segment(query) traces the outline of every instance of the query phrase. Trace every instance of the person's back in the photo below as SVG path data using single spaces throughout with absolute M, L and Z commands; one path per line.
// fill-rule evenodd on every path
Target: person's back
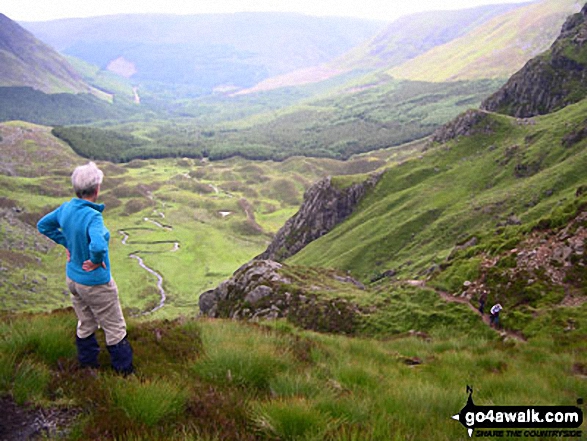
M 39 232 L 66 248 L 68 255 L 68 261 L 66 267 L 66 280 L 78 320 L 76 340 L 80 365 L 84 367 L 97 367 L 100 349 L 94 333 L 101 327 L 104 331 L 108 350 L 111 356 L 112 367 L 119 373 L 128 374 L 133 372 L 133 353 L 127 338 L 126 325 L 120 304 L 117 287 L 111 276 L 108 249 L 110 234 L 104 225 L 102 214 L 105 205 L 96 203 L 104 174 L 92 163 L 76 168 L 72 175 L 72 182 L 77 198 L 73 198 L 42 218 L 37 225 Z
M 39 221 L 38 228 L 40 232 L 66 247 L 70 254 L 66 267 L 66 273 L 68 277 L 76 282 L 86 285 L 96 285 L 108 283 L 111 279 L 108 249 L 108 242 L 110 238 L 110 234 L 103 223 L 102 213 L 104 205 L 77 198 L 73 198 L 72 200 L 64 203 L 57 209 Z M 102 264 L 92 272 L 83 271 L 83 263 L 88 260 Z M 63 237 L 64 242 L 56 240 L 54 232 L 56 228 Z

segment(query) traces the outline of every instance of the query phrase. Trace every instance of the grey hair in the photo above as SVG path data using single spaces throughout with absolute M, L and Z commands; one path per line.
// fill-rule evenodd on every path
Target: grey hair
M 96 193 L 98 186 L 102 183 L 103 177 L 103 172 L 98 168 L 94 162 L 89 162 L 88 164 L 76 167 L 71 177 L 72 184 L 75 192 L 78 197 L 81 198 L 94 195 Z

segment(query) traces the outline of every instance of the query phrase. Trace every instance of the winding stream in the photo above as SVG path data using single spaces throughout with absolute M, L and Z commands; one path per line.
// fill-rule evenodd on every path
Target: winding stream
M 157 288 L 160 295 L 160 299 L 158 305 L 150 310 L 145 311 L 140 315 L 147 315 L 155 312 L 164 307 L 167 297 L 166 293 L 163 287 L 164 280 L 161 274 L 146 265 L 141 257 L 136 254 L 144 251 L 139 250 L 129 254 L 129 258 L 137 260 L 139 266 L 157 278 Z M 158 222 L 148 218 L 144 218 L 144 221 L 152 223 L 158 227 L 167 230 L 172 230 L 172 227 L 168 225 L 164 225 Z M 124 245 L 128 245 L 129 235 L 126 230 L 119 230 L 119 234 L 123 236 L 121 243 Z M 159 243 L 173 243 L 175 247 L 169 252 L 175 252 L 179 250 L 180 244 L 178 241 L 160 241 Z M 159 212 L 159 215 L 164 218 L 164 214 Z
M 145 315 L 153 313 L 165 306 L 166 297 L 166 293 L 163 287 L 163 277 L 158 273 L 151 268 L 145 265 L 143 259 L 135 254 L 130 254 L 129 257 L 137 260 L 139 265 L 144 269 L 155 276 L 158 280 L 157 285 L 158 290 L 160 294 L 160 301 L 158 305 L 154 308 L 150 310 L 143 313 Z

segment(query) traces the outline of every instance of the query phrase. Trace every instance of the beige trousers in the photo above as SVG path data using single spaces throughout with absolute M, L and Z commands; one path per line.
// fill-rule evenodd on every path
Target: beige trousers
M 106 284 L 92 286 L 79 284 L 68 278 L 66 278 L 67 285 L 71 293 L 72 303 L 78 319 L 77 330 L 77 336 L 80 338 L 87 338 L 100 328 L 104 330 L 107 346 L 118 344 L 126 335 L 126 324 L 121 307 L 118 294 L 118 289 L 113 278 Z

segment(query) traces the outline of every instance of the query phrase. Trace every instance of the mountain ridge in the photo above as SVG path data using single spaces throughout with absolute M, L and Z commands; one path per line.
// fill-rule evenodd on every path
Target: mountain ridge
M 438 266 L 438 256 L 450 256 L 452 248 L 469 237 L 481 235 L 484 228 L 491 230 L 491 222 L 496 222 L 498 228 L 537 221 L 548 208 L 536 209 L 539 204 L 552 208 L 552 196 L 568 194 L 580 199 L 583 179 L 578 171 L 587 164 L 584 146 L 587 132 L 582 111 L 587 104 L 584 99 L 576 104 L 553 106 L 541 120 L 519 120 L 507 115 L 478 110 L 467 111 L 437 131 L 431 140 L 427 151 L 419 158 L 388 169 L 373 190 L 369 191 L 350 217 L 336 226 L 332 231 L 310 243 L 285 261 L 293 264 L 326 267 L 349 272 L 365 281 L 378 279 L 378 273 L 402 272 L 401 266 L 426 275 L 426 267 Z M 587 42 L 587 3 L 580 12 L 568 18 L 552 48 L 559 54 L 575 54 L 580 60 L 585 58 L 575 49 Z M 584 68 L 568 62 L 553 62 L 550 66 L 552 78 L 563 78 L 568 70 L 583 75 Z M 559 89 L 539 83 L 539 97 L 559 97 Z M 534 61 L 549 57 L 552 50 L 528 62 L 526 69 L 530 71 L 544 69 Z M 549 184 L 563 170 L 565 184 Z M 580 89 L 580 81 L 569 82 L 569 90 Z M 524 105 L 526 98 L 510 94 L 511 101 L 521 100 Z M 390 216 L 399 225 L 390 225 L 382 221 Z M 424 257 L 431 242 L 437 251 Z M 500 96 L 511 87 L 508 82 L 495 96 Z M 280 243 L 290 244 L 294 237 L 279 238 Z M 305 231 L 303 219 L 297 219 L 298 230 Z M 312 219 L 320 214 L 310 213 L 305 216 Z M 331 206 L 333 202 L 322 201 L 323 206 Z M 508 188 L 505 196 L 497 189 Z M 471 212 L 465 206 L 469 204 L 475 207 Z M 441 242 L 446 244 L 443 252 L 439 247 Z
M 239 94 L 251 93 L 285 87 L 318 82 L 353 71 L 361 72 L 393 67 L 424 53 L 436 46 L 447 43 L 496 16 L 520 7 L 523 3 L 518 4 L 491 5 L 450 11 L 435 11 L 412 14 L 399 18 L 391 23 L 377 35 L 333 60 L 321 65 L 309 67 L 265 80 L 249 89 L 239 92 Z

